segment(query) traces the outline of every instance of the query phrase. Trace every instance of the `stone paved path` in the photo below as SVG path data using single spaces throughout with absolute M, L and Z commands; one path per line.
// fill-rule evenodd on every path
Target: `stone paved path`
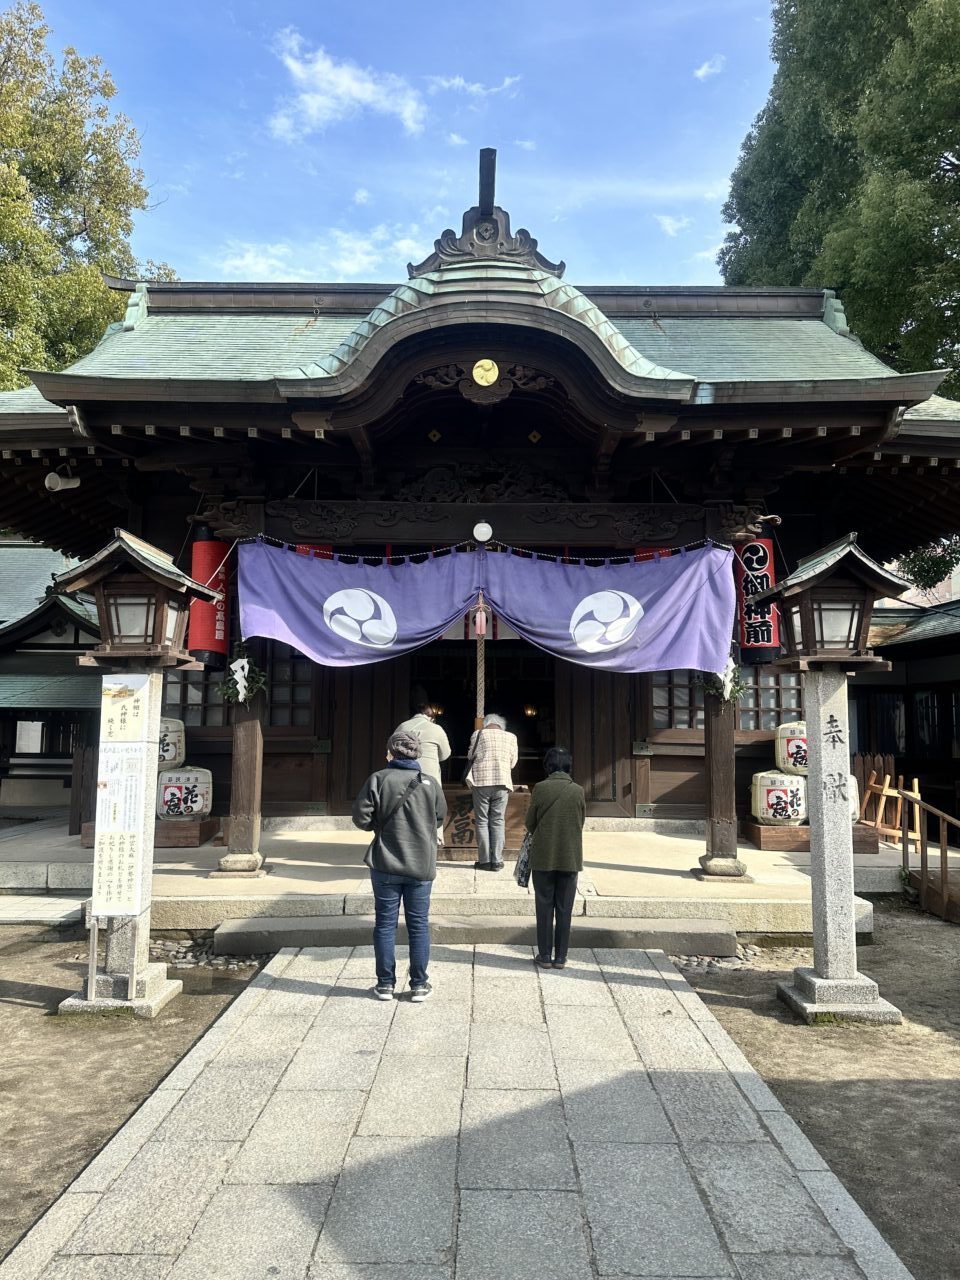
M 529 948 L 435 948 L 430 970 L 436 994 L 427 1004 L 372 999 L 370 949 L 282 951 L 257 977 L 0 1267 L 0 1280 L 488 1280 L 594 1280 L 598 1277 L 721 1280 L 911 1280 L 908 1273 L 683 978 L 659 951 L 580 951 L 562 972 L 535 970 Z

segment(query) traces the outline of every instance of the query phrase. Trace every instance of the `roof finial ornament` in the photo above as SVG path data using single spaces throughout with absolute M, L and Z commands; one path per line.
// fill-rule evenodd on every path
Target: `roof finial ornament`
M 480 152 L 478 204 L 464 213 L 461 233 L 459 237 L 449 227 L 435 243 L 435 251 L 416 266 L 408 262 L 408 275 L 413 277 L 440 270 L 449 265 L 484 259 L 505 261 L 542 270 L 561 278 L 566 264 L 551 262 L 538 252 L 537 242 L 525 228 L 511 234 L 509 214 L 495 204 L 496 154 L 495 148 L 483 148 Z
M 492 148 L 485 148 L 480 150 L 479 157 L 479 197 L 478 204 L 481 217 L 490 218 L 493 213 L 495 197 L 496 165 L 496 150 Z

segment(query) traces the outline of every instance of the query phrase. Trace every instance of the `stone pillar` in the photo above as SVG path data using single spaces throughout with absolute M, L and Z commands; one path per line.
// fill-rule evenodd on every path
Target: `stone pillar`
M 699 858 L 700 869 L 694 869 L 693 874 L 702 879 L 708 876 L 746 878 L 746 866 L 738 858 L 737 823 L 735 803 L 735 746 L 736 704 L 711 691 L 704 691 L 704 712 L 705 771 L 707 804 L 706 833 L 706 853 Z
M 91 924 L 103 922 L 106 934 L 105 965 L 90 976 L 82 991 L 59 1004 L 59 1013 L 123 1011 L 150 1018 L 183 989 L 180 981 L 167 979 L 166 964 L 149 962 L 149 947 L 162 673 L 125 673 L 104 675 L 97 774 L 96 833 L 93 894 L 89 904 Z
M 879 997 L 877 984 L 857 971 L 854 901 L 853 844 L 849 788 L 849 743 L 847 677 L 841 666 L 830 665 L 803 673 L 803 691 L 809 755 L 808 802 L 810 827 L 814 968 L 795 968 L 793 983 L 778 983 L 778 996 L 807 1022 L 843 1020 L 900 1023 L 900 1011 Z
M 241 704 L 237 706 L 233 728 L 233 748 L 228 851 L 219 861 L 219 869 L 210 873 L 211 878 L 256 878 L 264 876 L 263 857 L 260 851 L 263 744 L 261 720 L 262 694 L 257 694 L 249 705 Z

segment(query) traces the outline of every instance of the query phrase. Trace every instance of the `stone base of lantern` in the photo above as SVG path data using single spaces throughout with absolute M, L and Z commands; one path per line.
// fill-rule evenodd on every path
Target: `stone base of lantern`
M 812 969 L 799 967 L 794 970 L 794 982 L 777 984 L 777 995 L 791 1010 L 808 1023 L 843 1021 L 867 1022 L 882 1024 L 898 1024 L 902 1022 L 902 1015 L 899 1009 L 880 997 L 876 983 L 859 973 L 852 979 L 830 979 L 821 977 Z
M 136 979 L 133 999 L 127 999 L 128 981 L 127 976 L 102 973 L 98 972 L 95 979 L 93 999 L 88 999 L 86 986 L 78 993 L 62 1001 L 58 1007 L 58 1014 L 91 1014 L 128 1015 L 148 1019 L 154 1018 L 169 1002 L 182 992 L 183 981 L 168 978 L 166 964 L 150 963 L 142 970 Z

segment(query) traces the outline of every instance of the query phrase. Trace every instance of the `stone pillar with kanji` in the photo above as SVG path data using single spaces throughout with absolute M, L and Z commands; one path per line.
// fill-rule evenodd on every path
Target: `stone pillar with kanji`
M 810 829 L 814 966 L 795 968 L 793 982 L 778 984 L 778 995 L 807 1022 L 844 1020 L 895 1023 L 902 1021 L 900 1011 L 879 996 L 877 984 L 857 970 L 852 820 L 851 815 L 847 677 L 844 669 L 832 663 L 803 673 L 803 691 L 809 755 L 808 800 Z

